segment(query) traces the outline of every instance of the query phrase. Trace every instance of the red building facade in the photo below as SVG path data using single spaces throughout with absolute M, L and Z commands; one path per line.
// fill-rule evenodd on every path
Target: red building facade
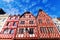
M 40 10 L 39 11 L 37 17 L 33 16 L 32 13 L 28 12 L 26 12 L 20 16 L 18 15 L 19 16 L 13 15 L 15 16 L 9 16 L 3 28 L 2 29 L 0 36 L 0 39 L 3 40 L 14 40 L 27 39 L 39 39 L 44 40 L 45 39 L 50 40 L 51 38 L 51 40 L 55 39 L 58 40 L 60 38 L 59 33 L 56 26 L 53 22 L 51 17 L 47 15 L 44 11 Z

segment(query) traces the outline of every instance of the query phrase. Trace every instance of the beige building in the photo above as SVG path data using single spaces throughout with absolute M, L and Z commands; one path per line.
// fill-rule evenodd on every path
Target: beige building
M 0 8 L 0 33 L 1 31 L 3 26 L 9 15 L 5 13 L 3 9 Z
M 9 15 L 7 14 L 0 14 L 0 33 L 2 29 L 2 28 L 6 21 Z

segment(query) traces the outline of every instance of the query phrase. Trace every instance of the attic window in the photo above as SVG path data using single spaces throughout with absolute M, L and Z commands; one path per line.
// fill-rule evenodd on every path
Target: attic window
M 45 20 L 48 22 L 46 23 L 50 23 L 50 20 L 49 19 Z
M 42 19 L 37 20 L 40 22 L 38 23 L 42 23 Z
M 31 18 L 31 15 L 29 15 L 29 18 Z

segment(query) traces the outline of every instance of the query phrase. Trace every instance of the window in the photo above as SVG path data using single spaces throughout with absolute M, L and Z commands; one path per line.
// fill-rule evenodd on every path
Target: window
M 48 33 L 53 33 L 53 27 L 48 27 L 47 30 L 48 28 Z
M 6 26 L 9 26 L 10 24 L 11 23 L 7 22 Z
M 47 23 L 50 23 L 49 19 L 45 21 L 47 21 Z
M 40 27 L 41 34 L 42 33 L 47 33 L 46 27 Z
M 25 24 L 25 21 L 21 21 L 20 24 Z
M 14 32 L 13 28 L 12 31 L 11 29 L 9 34 L 13 34 Z
M 24 29 L 22 28 L 23 29 L 19 29 L 19 34 L 23 34 L 24 33 Z
M 33 34 L 34 33 L 33 28 L 26 28 L 25 31 L 30 34 Z
M 60 26 L 57 26 L 59 33 L 60 31 Z
M 29 24 L 33 24 L 33 21 L 29 21 Z
M 3 21 L 1 22 L 4 22 L 5 18 L 1 20 Z
M 31 15 L 29 15 L 29 18 L 31 18 Z
M 4 34 L 9 34 L 10 30 L 11 29 L 6 28 L 4 31 Z
M 33 28 L 30 28 L 28 31 L 29 34 L 33 34 L 34 33 Z
M 42 19 L 37 20 L 40 22 L 38 23 L 42 23 Z
M 13 26 L 16 26 L 16 22 L 15 23 L 14 21 Z

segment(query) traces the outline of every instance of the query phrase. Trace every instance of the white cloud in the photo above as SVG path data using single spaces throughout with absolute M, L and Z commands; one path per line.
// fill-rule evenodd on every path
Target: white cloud
M 6 12 L 13 15 L 16 14 L 16 15 L 19 14 L 19 10 L 15 8 L 10 8 L 12 9 L 6 9 Z
M 49 1 L 47 0 L 42 0 L 42 3 L 47 3 Z
M 5 2 L 9 3 L 15 0 L 2 0 Z

